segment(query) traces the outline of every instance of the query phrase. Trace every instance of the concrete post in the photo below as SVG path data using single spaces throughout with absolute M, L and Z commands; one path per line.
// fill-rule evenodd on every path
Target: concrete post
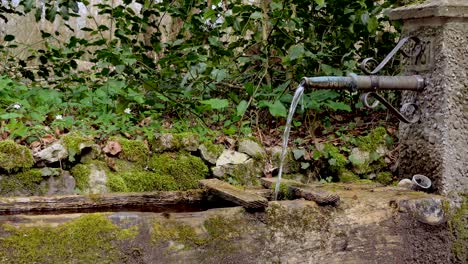
M 424 91 L 420 93 L 408 91 L 403 93 L 402 103 L 415 101 L 420 105 L 421 113 L 420 122 L 415 124 L 400 124 L 400 139 L 401 143 L 400 162 L 400 177 L 409 178 L 416 174 L 422 174 L 427 176 L 432 180 L 435 191 L 444 194 L 468 192 L 468 0 L 428 0 L 424 3 L 393 9 L 390 14 L 390 18 L 394 20 L 403 20 L 403 36 L 416 36 L 422 41 L 423 49 L 419 57 L 404 60 L 404 75 L 417 74 L 425 76 L 427 85 Z

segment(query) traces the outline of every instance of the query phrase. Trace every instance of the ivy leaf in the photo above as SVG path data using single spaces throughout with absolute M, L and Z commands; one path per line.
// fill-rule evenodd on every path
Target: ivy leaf
M 349 105 L 342 102 L 340 102 L 328 101 L 326 104 L 329 108 L 336 111 L 337 110 L 341 110 L 349 112 L 351 112 L 351 109 Z
M 221 109 L 226 108 L 229 104 L 228 100 L 224 99 L 213 98 L 211 99 L 200 101 L 200 103 L 210 106 L 211 109 Z
M 294 60 L 303 56 L 304 52 L 304 48 L 302 44 L 298 44 L 291 47 L 288 52 L 288 57 L 289 55 L 290 60 Z
M 242 116 L 244 114 L 248 107 L 248 105 L 247 101 L 243 100 L 238 104 L 237 109 L 237 116 Z
M 9 119 L 13 119 L 21 117 L 23 117 L 23 115 L 22 114 L 14 113 L 6 113 L 1 115 L 0 114 L 0 119 L 5 120 Z
M 373 16 L 368 19 L 367 28 L 369 33 L 373 33 L 377 30 L 378 26 L 378 21 L 377 17 Z
M 216 69 L 216 68 L 212 70 L 211 75 L 212 79 L 216 80 L 216 82 L 220 82 L 224 80 L 226 77 L 227 73 L 226 69 Z
M 261 19 L 263 16 L 261 12 L 255 11 L 257 12 L 252 13 L 250 17 L 252 19 Z
M 320 6 L 324 6 L 325 4 L 325 0 L 314 0 L 316 4 Z
M 15 38 L 15 36 L 13 35 L 5 35 L 4 40 L 5 42 L 9 42 L 14 40 Z

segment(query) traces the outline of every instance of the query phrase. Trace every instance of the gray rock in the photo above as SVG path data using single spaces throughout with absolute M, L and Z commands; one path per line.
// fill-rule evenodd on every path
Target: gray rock
M 43 178 L 44 177 L 59 176 L 61 173 L 61 169 L 59 168 L 55 168 L 43 167 L 45 168 L 41 168 L 41 173 Z
M 266 152 L 264 148 L 258 143 L 253 140 L 249 139 L 241 139 L 238 146 L 238 151 L 246 154 L 253 158 L 260 159 L 266 157 Z
M 443 208 L 443 201 L 439 198 L 432 197 L 428 198 L 420 198 L 416 199 L 404 200 L 400 201 L 399 204 L 400 211 L 407 212 L 416 219 L 421 222 L 431 225 L 438 225 L 442 224 L 446 222 L 446 214 Z
M 241 164 L 245 162 L 249 159 L 249 156 L 243 153 L 238 152 L 230 150 L 225 150 L 216 161 L 216 166 L 221 166 L 229 164 L 235 165 L 237 164 Z
M 37 163 L 38 162 L 44 161 L 50 163 L 56 162 L 67 158 L 69 154 L 66 148 L 61 141 L 58 141 L 40 151 L 32 154 Z
M 224 147 L 221 145 L 213 145 L 213 149 L 209 147 L 205 144 L 201 144 L 198 148 L 200 152 L 202 159 L 213 165 L 215 165 L 217 160 L 223 152 L 224 151 Z
M 68 195 L 73 194 L 76 186 L 76 182 L 74 178 L 68 171 L 63 171 L 61 175 L 58 177 L 50 177 L 47 181 L 47 186 L 48 188 L 47 195 Z
M 179 134 L 156 134 L 154 140 L 151 145 L 153 151 L 158 152 L 171 151 L 184 150 L 192 152 L 197 150 L 200 143 L 199 138 L 197 134 L 189 133 L 183 133 Z
M 107 188 L 107 175 L 105 170 L 93 164 L 91 164 L 89 168 L 90 168 L 89 181 L 88 181 L 90 187 L 88 191 L 90 193 L 105 193 L 108 191 Z
M 401 188 L 410 189 L 410 191 L 413 187 L 413 182 L 409 179 L 403 179 L 398 183 L 398 187 L 403 187 Z
M 241 162 L 239 161 L 243 160 L 243 156 L 234 162 L 228 163 L 224 163 L 222 162 L 218 165 L 212 168 L 213 175 L 218 178 L 225 180 L 234 181 L 234 183 L 240 184 L 248 186 L 254 186 L 259 184 L 259 178 L 263 177 L 263 171 L 265 164 L 261 161 L 255 159 L 249 158 Z M 246 156 L 248 156 L 244 154 L 240 153 Z
M 292 151 L 288 148 L 284 161 L 283 168 L 283 172 L 286 174 L 299 172 L 301 167 L 301 163 L 300 162 L 295 160 L 293 156 Z M 280 158 L 282 150 L 282 146 L 276 146 L 268 150 L 271 158 L 272 165 L 276 168 L 279 168 L 280 164 Z

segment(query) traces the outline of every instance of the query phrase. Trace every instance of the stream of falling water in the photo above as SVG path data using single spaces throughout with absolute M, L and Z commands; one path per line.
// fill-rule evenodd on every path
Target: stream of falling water
M 280 187 L 281 179 L 283 171 L 284 161 L 286 155 L 288 143 L 289 136 L 291 128 L 292 119 L 298 104 L 302 97 L 304 90 L 304 84 L 305 83 L 301 82 L 294 94 L 288 114 L 285 129 L 283 134 L 282 153 L 281 151 L 280 162 L 279 172 L 278 175 L 276 185 L 275 185 L 274 200 L 277 200 Z

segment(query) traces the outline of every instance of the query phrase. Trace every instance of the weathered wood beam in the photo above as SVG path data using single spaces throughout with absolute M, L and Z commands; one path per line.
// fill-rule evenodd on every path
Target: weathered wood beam
M 335 205 L 339 203 L 340 199 L 339 194 L 329 192 L 324 190 L 320 190 L 311 186 L 295 181 L 286 179 L 282 179 L 280 184 L 285 184 L 291 192 L 293 196 L 303 198 L 307 200 L 314 201 L 322 205 Z M 277 179 L 275 178 L 260 178 L 262 185 L 266 188 L 272 188 L 272 186 L 275 186 Z
M 268 200 L 265 198 L 254 193 L 245 191 L 235 187 L 227 183 L 217 179 L 207 179 L 198 181 L 200 185 L 214 195 L 226 200 L 242 206 L 247 209 L 259 209 L 264 208 L 268 206 Z
M 167 207 L 181 205 L 187 205 L 201 202 L 204 198 L 204 190 L 192 190 L 190 191 L 168 191 L 144 193 L 113 193 L 103 194 L 81 195 L 54 196 L 48 197 L 33 196 L 31 197 L 6 197 L 0 198 L 0 214 L 15 214 L 27 212 L 62 211 L 93 209 L 128 208 L 135 207 L 141 208 L 146 206 L 149 207 Z

